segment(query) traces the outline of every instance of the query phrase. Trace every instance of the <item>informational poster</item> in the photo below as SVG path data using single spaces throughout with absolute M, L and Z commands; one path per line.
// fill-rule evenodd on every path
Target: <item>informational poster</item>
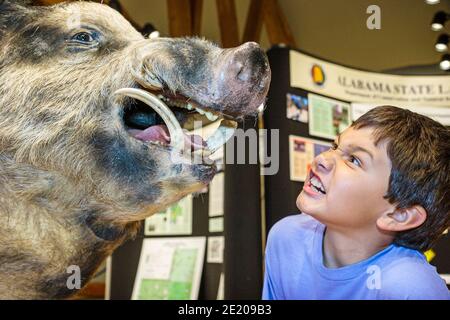
M 209 232 L 212 233 L 219 232 L 223 232 L 224 228 L 224 218 L 222 217 L 214 217 L 209 219 Z
M 308 94 L 309 106 L 309 133 L 310 135 L 324 138 L 333 139 L 340 133 L 346 129 L 351 124 L 350 113 L 350 104 L 310 93 Z
M 396 75 L 358 70 L 325 61 L 291 49 L 289 54 L 290 78 L 290 87 L 298 88 L 345 101 L 367 103 L 380 102 L 384 105 L 407 106 L 417 106 L 450 107 L 450 75 L 423 75 L 419 76 L 405 75 Z
M 105 300 L 110 300 L 111 296 L 111 285 L 112 267 L 112 256 L 109 256 L 106 260 L 106 265 L 105 284 Z
M 417 113 L 424 115 L 431 118 L 436 121 L 446 126 L 450 126 L 450 108 L 438 107 L 424 107 L 416 106 L 418 107 L 410 106 L 405 108 Z M 386 105 L 382 103 L 361 104 L 363 103 L 351 103 L 352 116 L 352 120 L 354 121 L 367 112 L 377 106 Z M 450 107 L 450 101 L 449 104 Z
M 192 211 L 193 203 L 192 196 L 190 194 L 161 213 L 157 213 L 146 219 L 145 220 L 145 235 L 188 235 L 192 234 Z
M 223 263 L 224 245 L 224 237 L 222 236 L 218 236 L 216 237 L 209 237 L 208 239 L 207 252 L 207 263 Z
M 328 150 L 330 148 L 331 144 L 327 142 L 317 140 L 309 139 L 298 136 L 290 135 L 289 138 L 290 180 L 304 182 L 306 178 L 312 163 L 315 157 L 321 153 Z
M 308 123 L 308 99 L 305 97 L 288 93 L 287 95 L 287 99 L 286 114 L 287 118 L 293 120 L 305 123 Z
M 221 173 L 216 174 L 209 186 L 209 216 L 213 217 L 214 216 L 220 216 L 224 214 L 224 172 L 219 172 Z
M 217 300 L 224 300 L 224 273 L 222 272 L 220 276 L 219 285 L 218 287 Z
M 132 300 L 193 300 L 197 299 L 199 290 L 205 250 L 206 237 L 184 237 L 182 238 L 150 238 L 144 239 L 143 243 L 137 272 L 133 289 Z

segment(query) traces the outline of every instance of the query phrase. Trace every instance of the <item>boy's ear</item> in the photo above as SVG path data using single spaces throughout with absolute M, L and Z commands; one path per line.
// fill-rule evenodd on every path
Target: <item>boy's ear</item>
M 377 227 L 385 231 L 391 231 L 395 232 L 409 230 L 418 227 L 424 223 L 427 217 L 427 213 L 425 209 L 420 205 L 415 205 L 408 208 L 396 209 L 392 212 L 387 212 L 377 219 Z

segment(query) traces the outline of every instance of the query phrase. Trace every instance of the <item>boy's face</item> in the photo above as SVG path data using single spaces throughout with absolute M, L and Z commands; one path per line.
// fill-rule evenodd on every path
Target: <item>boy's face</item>
M 351 127 L 343 132 L 330 150 L 323 153 L 315 158 L 311 170 L 302 190 L 297 199 L 297 207 L 303 212 L 312 216 L 328 226 L 344 228 L 359 228 L 374 227 L 377 219 L 383 213 L 393 210 L 394 206 L 382 197 L 387 193 L 391 168 L 391 163 L 386 151 L 386 142 L 382 141 L 375 146 L 372 135 L 373 129 L 368 127 L 356 130 Z

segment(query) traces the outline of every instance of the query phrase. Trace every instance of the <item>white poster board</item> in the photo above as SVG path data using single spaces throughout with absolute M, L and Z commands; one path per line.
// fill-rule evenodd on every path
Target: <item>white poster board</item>
M 224 230 L 224 218 L 223 216 L 221 217 L 213 217 L 209 219 L 209 224 L 208 229 L 210 233 L 216 233 L 223 232 Z
M 211 217 L 218 216 L 222 216 L 224 213 L 224 172 L 219 172 L 221 173 L 216 174 L 212 180 L 209 186 L 209 216 Z
M 401 107 L 414 106 L 450 107 L 450 75 L 422 76 L 396 75 L 358 70 L 325 61 L 294 50 L 290 50 L 290 83 L 291 87 L 301 88 L 305 90 L 344 101 L 367 103 L 379 102 L 383 105 L 393 105 Z
M 155 214 L 145 220 L 145 227 L 144 231 L 145 235 L 188 235 L 192 234 L 192 216 L 193 200 L 192 195 L 189 195 L 171 206 L 163 212 Z
M 175 238 L 150 238 L 144 239 L 143 243 L 132 295 L 132 300 L 194 300 L 198 298 L 198 294 L 203 266 L 206 238 L 204 237 L 179 237 Z
M 351 123 L 351 117 L 350 104 L 337 100 L 309 93 L 308 95 L 309 107 L 309 135 L 330 139 L 335 139 L 336 136 L 347 128 Z
M 225 243 L 224 238 L 224 236 L 218 236 L 214 237 L 209 237 L 208 239 L 207 252 L 207 263 L 223 263 L 224 247 Z

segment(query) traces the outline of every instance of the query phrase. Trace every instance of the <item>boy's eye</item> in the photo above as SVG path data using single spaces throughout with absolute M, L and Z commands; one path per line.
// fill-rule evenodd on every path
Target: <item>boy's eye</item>
M 332 151 L 333 150 L 337 150 L 338 146 L 339 145 L 335 142 L 333 142 L 331 146 Z
M 360 167 L 362 166 L 361 161 L 356 157 L 352 155 L 349 156 L 349 161 L 354 164 Z

